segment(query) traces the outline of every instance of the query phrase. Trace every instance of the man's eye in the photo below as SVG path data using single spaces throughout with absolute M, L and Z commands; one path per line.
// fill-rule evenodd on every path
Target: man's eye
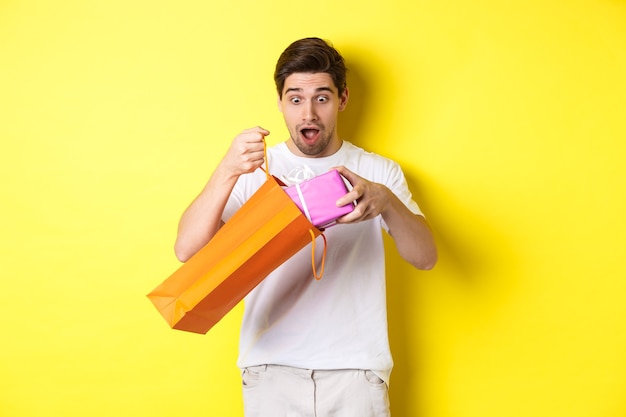
M 318 102 L 323 102 L 321 103 L 328 101 L 328 97 L 324 96 L 319 96 L 317 99 Z
M 289 100 L 294 104 L 297 104 L 301 102 L 301 99 L 298 97 L 293 97 Z

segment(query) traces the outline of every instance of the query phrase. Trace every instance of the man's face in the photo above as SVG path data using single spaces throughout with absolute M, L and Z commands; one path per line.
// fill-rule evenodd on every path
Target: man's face
M 343 110 L 347 104 L 348 94 L 347 88 L 340 97 L 330 75 L 326 73 L 295 73 L 288 76 L 285 81 L 281 97 L 278 101 L 278 105 L 290 134 L 289 149 L 297 155 L 311 157 L 321 157 L 330 155 L 336 152 L 341 146 L 341 141 L 338 137 L 336 128 L 338 112 Z

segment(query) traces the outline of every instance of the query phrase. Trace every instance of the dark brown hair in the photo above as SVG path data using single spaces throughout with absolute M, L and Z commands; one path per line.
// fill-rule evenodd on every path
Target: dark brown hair
M 339 53 L 330 43 L 318 38 L 304 38 L 294 42 L 286 48 L 277 61 L 274 78 L 279 97 L 282 97 L 282 92 L 286 78 L 293 73 L 327 73 L 331 76 L 340 96 L 346 87 L 346 69 L 344 59 Z

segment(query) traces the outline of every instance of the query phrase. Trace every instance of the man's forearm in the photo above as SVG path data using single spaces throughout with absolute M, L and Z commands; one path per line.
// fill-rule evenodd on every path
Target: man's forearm
M 185 262 L 206 244 L 217 232 L 223 223 L 222 215 L 230 194 L 238 178 L 227 175 L 218 168 L 213 174 L 205 187 L 185 211 L 181 217 L 178 227 L 178 232 L 174 250 L 177 257 L 180 261 Z

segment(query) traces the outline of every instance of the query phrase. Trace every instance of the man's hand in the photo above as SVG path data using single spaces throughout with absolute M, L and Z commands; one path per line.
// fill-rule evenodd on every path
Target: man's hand
M 352 223 L 371 219 L 382 213 L 388 207 L 390 200 L 393 196 L 390 190 L 384 185 L 368 181 L 349 170 L 343 166 L 334 168 L 343 176 L 344 176 L 353 187 L 351 191 L 337 201 L 337 206 L 343 206 L 353 201 L 357 202 L 355 209 L 350 213 L 337 220 L 338 223 Z
M 371 182 L 359 176 L 342 166 L 335 169 L 346 178 L 354 188 L 337 202 L 337 206 L 343 206 L 353 201 L 357 202 L 355 209 L 350 213 L 338 219 L 336 223 L 353 223 L 370 219 L 380 214 L 384 220 L 400 254 L 404 259 L 418 269 L 431 269 L 437 261 L 437 251 L 431 231 L 423 216 L 413 214 L 398 198 L 390 189 L 383 185 Z
M 234 138 L 227 152 L 220 163 L 221 169 L 231 177 L 239 177 L 240 175 L 252 172 L 264 164 L 264 139 L 270 132 L 260 127 L 254 127 L 243 131 Z

